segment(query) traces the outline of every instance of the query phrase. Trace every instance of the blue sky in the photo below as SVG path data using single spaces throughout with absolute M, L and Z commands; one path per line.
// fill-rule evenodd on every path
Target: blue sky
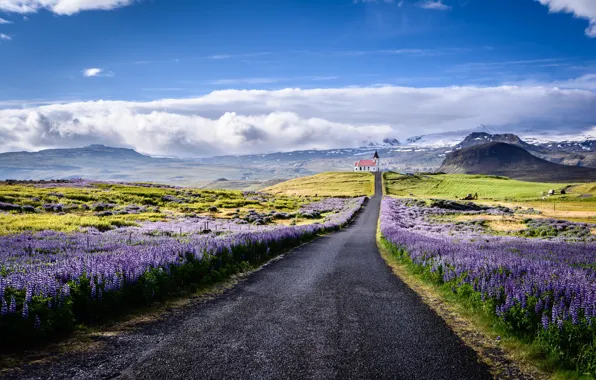
M 533 0 L 444 0 L 445 9 L 425 9 L 422 2 L 414 0 L 400 2 L 336 0 L 319 1 L 289 0 L 249 1 L 241 0 L 148 0 L 109 10 L 84 11 L 68 16 L 41 9 L 35 13 L 0 12 L 0 17 L 13 23 L 0 25 L 0 32 L 11 37 L 0 44 L 0 100 L 134 99 L 138 100 L 194 96 L 225 88 L 251 88 L 274 89 L 288 87 L 317 88 L 387 84 L 419 87 L 461 85 L 496 85 L 506 83 L 537 82 L 542 83 L 577 78 L 596 69 L 596 39 L 585 35 L 588 21 L 564 13 L 552 14 L 547 7 Z M 97 77 L 83 77 L 83 69 L 99 68 L 104 71 Z
M 0 0 L 0 138 L 0 151 L 81 145 L 90 141 L 130 147 L 149 153 L 201 155 L 235 152 L 242 153 L 301 148 L 324 148 L 359 144 L 362 140 L 472 130 L 486 124 L 497 129 L 582 138 L 596 134 L 596 0 L 258 0 Z M 346 136 L 329 135 L 330 130 Z

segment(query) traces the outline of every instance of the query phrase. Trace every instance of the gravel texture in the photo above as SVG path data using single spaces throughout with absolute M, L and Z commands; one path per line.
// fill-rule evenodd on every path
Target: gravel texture
M 208 302 L 188 306 L 183 312 L 120 335 L 104 337 L 105 343 L 100 349 L 63 355 L 55 361 L 28 365 L 18 372 L 7 374 L 7 378 L 38 379 L 303 379 L 491 379 L 488 367 L 478 361 L 477 357 L 416 294 L 392 274 L 378 252 L 375 238 L 381 196 L 373 197 L 351 227 L 319 239 L 294 251 L 250 276 L 238 286 Z M 380 194 L 380 177 L 377 177 L 377 194 Z

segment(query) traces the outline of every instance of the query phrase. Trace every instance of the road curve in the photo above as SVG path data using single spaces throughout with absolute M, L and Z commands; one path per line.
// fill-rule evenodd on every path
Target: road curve
M 100 351 L 70 355 L 52 364 L 30 366 L 17 376 L 22 379 L 91 379 L 102 378 L 135 379 L 338 379 L 491 379 L 488 368 L 479 362 L 476 356 L 420 298 L 393 274 L 382 259 L 376 245 L 375 235 L 380 206 L 380 177 L 376 177 L 376 194 L 349 228 L 321 238 L 296 250 L 252 275 L 238 286 L 212 301 L 189 308 L 185 313 L 118 337 L 107 337 L 106 347 Z

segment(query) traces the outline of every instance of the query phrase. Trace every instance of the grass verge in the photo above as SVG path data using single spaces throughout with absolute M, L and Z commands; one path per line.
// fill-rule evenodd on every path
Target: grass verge
M 556 379 L 560 380 L 575 379 L 591 379 L 592 377 L 582 376 L 575 372 L 560 370 L 555 362 L 539 346 L 525 341 L 504 328 L 496 317 L 488 313 L 477 304 L 466 298 L 455 294 L 445 286 L 438 286 L 406 257 L 395 254 L 391 248 L 391 244 L 384 239 L 378 228 L 377 235 L 377 244 L 382 257 L 397 276 L 420 296 L 424 302 L 436 312 L 468 346 L 472 347 L 483 361 L 490 366 L 493 376 L 497 379 Z

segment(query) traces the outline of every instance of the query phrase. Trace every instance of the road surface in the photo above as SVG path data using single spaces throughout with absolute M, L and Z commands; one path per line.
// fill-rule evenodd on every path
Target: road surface
M 199 305 L 192 306 L 184 313 L 120 336 L 106 338 L 106 348 L 86 353 L 68 355 L 52 364 L 32 365 L 17 377 L 24 379 L 113 379 L 421 379 L 490 379 L 488 368 L 479 362 L 476 356 L 416 294 L 392 274 L 378 252 L 375 237 L 380 205 L 380 178 L 377 178 L 376 194 L 349 228 L 323 237 L 297 249 L 282 259 L 272 263 L 220 297 Z

